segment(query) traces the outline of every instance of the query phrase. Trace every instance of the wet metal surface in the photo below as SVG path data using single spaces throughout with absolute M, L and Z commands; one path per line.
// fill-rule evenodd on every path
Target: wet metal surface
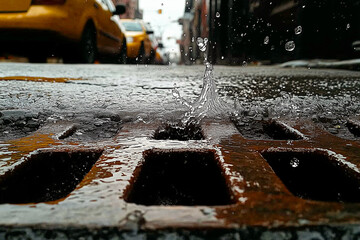
M 356 189 L 360 181 L 360 143 L 353 133 L 358 127 L 358 73 L 343 71 L 332 71 L 280 69 L 273 67 L 251 68 L 215 67 L 220 93 L 226 102 L 239 101 L 235 106 L 238 115 L 231 119 L 207 119 L 200 124 L 202 138 L 195 140 L 154 139 L 154 135 L 166 121 L 177 122 L 186 108 L 180 106 L 171 96 L 171 89 L 175 82 L 186 99 L 194 99 L 201 90 L 203 67 L 160 67 L 100 65 L 96 66 L 49 66 L 22 64 L 0 64 L 0 72 L 2 76 L 40 75 L 44 77 L 80 78 L 66 82 L 0 81 L 0 120 L 5 116 L 16 116 L 8 124 L 26 120 L 25 113 L 37 113 L 44 116 L 37 127 L 24 135 L 21 130 L 16 130 L 12 135 L 2 132 L 0 146 L 0 187 L 2 180 L 43 153 L 50 159 L 51 154 L 83 152 L 96 155 L 95 163 L 84 177 L 79 177 L 79 183 L 74 190 L 64 196 L 38 203 L 34 200 L 21 204 L 0 204 L 0 238 L 6 235 L 31 236 L 42 238 L 46 235 L 72 237 L 101 236 L 105 239 L 116 235 L 126 239 L 143 238 L 147 236 L 169 238 L 189 235 L 203 239 L 215 236 L 232 239 L 291 239 L 311 237 L 322 239 L 336 239 L 354 236 L 359 233 L 360 215 L 359 196 L 351 196 L 352 184 Z M 168 204 L 169 202 L 144 203 L 128 200 L 129 192 L 135 185 L 149 156 L 153 161 L 162 161 L 169 156 L 179 160 L 183 157 L 201 161 L 211 155 L 210 159 L 219 166 L 221 176 L 231 199 L 225 203 L 202 201 L 196 204 Z M 344 183 L 348 186 L 344 191 L 333 192 L 324 190 L 325 200 L 314 196 L 318 189 L 300 189 L 301 178 L 315 161 L 319 176 L 312 174 L 313 179 L 329 177 L 321 171 L 338 173 L 336 179 L 331 179 L 341 190 Z M 177 184 L 188 177 L 184 170 L 172 183 Z M 251 138 L 240 132 L 245 125 L 247 133 L 265 132 Z M 335 129 L 344 129 L 345 133 L 334 133 L 328 130 L 335 124 Z M 10 131 L 15 126 L 2 123 L 4 131 Z M 329 125 L 324 124 L 328 118 L 333 119 Z M 297 177 L 295 184 L 291 185 L 292 177 Z M 160 173 L 171 168 L 158 168 Z M 9 115 L 8 110 L 20 110 Z M 32 115 L 31 121 L 40 115 Z M 305 173 L 300 170 L 306 164 Z M 157 189 L 150 185 L 147 190 Z M 287 172 L 296 169 L 292 175 Z M 65 156 L 62 161 L 69 162 Z M 335 119 L 340 119 L 341 126 Z
M 294 228 L 300 231 L 306 226 L 320 232 L 322 227 L 328 226 L 330 231 L 339 231 L 336 226 L 345 227 L 352 231 L 352 225 L 359 223 L 360 203 L 345 203 L 341 201 L 315 201 L 297 197 L 290 192 L 262 156 L 265 152 L 271 153 L 294 152 L 300 154 L 315 153 L 326 156 L 339 164 L 339 168 L 346 168 L 350 175 L 358 175 L 360 145 L 357 141 L 344 140 L 331 135 L 311 123 L 299 123 L 293 127 L 301 131 L 309 140 L 267 140 L 247 140 L 241 136 L 231 122 L 211 120 L 202 124 L 205 140 L 176 141 L 172 140 L 154 140 L 152 137 L 159 124 L 131 123 L 125 124 L 117 137 L 111 142 L 104 142 L 96 144 L 97 149 L 104 149 L 102 156 L 73 192 L 67 196 L 55 201 L 35 204 L 15 205 L 1 204 L 0 209 L 0 225 L 5 226 L 40 226 L 46 229 L 55 226 L 83 228 L 112 227 L 123 229 L 148 231 L 171 228 L 200 230 L 211 229 L 238 231 L 261 227 L 265 227 L 264 232 L 279 229 L 291 232 Z M 144 152 L 154 148 L 158 151 L 195 151 L 210 149 L 215 152 L 234 199 L 234 203 L 222 206 L 203 205 L 197 206 L 147 206 L 125 202 L 125 192 L 133 182 L 133 175 L 137 168 L 141 167 Z M 90 151 L 96 146 L 70 146 L 49 136 L 53 141 L 43 148 L 50 147 L 59 151 L 70 151 L 75 148 Z M 67 126 L 58 123 L 58 131 L 63 129 Z M 43 138 L 34 133 L 34 138 L 39 140 Z M 13 162 L 6 167 L 10 168 L 17 163 Z M 315 157 L 308 161 L 316 161 Z

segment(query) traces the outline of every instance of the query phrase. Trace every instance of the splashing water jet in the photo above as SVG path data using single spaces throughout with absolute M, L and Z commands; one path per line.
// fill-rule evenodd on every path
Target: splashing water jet
M 216 118 L 229 116 L 232 110 L 220 99 L 216 90 L 216 86 L 213 75 L 213 67 L 211 63 L 207 61 L 206 47 L 208 42 L 207 38 L 198 37 L 196 41 L 200 51 L 204 53 L 204 64 L 206 68 L 204 73 L 202 90 L 200 95 L 196 101 L 192 103 L 187 102 L 184 98 L 181 97 L 179 92 L 177 88 L 175 87 L 172 92 L 175 99 L 185 106 L 189 108 L 189 110 L 184 116 L 181 120 L 181 126 L 185 127 L 199 124 L 203 118 L 208 117 L 212 117 Z

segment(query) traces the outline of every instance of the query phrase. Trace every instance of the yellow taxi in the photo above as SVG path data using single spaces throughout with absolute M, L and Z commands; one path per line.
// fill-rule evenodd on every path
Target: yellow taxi
M 150 63 L 154 62 L 155 56 L 155 52 L 152 46 L 152 43 L 149 34 L 153 34 L 153 31 L 145 26 L 145 25 L 141 20 L 125 19 L 120 20 L 124 32 L 126 37 L 127 47 L 127 56 L 130 61 L 134 61 L 140 63 Z
M 2 0 L 0 3 L 0 47 L 0 54 L 14 54 L 27 56 L 30 62 L 45 62 L 47 57 L 52 56 L 58 56 L 63 58 L 65 62 L 92 63 L 99 59 L 106 58 L 111 58 L 117 61 L 126 62 L 126 43 L 124 33 L 121 31 L 119 15 L 125 12 L 125 7 L 122 5 L 115 6 L 111 0 Z

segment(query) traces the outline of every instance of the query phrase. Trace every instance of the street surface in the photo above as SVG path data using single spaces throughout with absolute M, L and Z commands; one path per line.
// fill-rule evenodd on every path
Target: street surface
M 201 65 L 195 66 L 158 66 L 136 65 L 53 65 L 10 63 L 2 63 L 0 67 L 0 104 L 0 119 L 0 140 L 23 136 L 18 131 L 29 132 L 35 129 L 45 121 L 66 120 L 76 120 L 76 122 L 103 125 L 104 121 L 98 118 L 100 114 L 117 121 L 109 124 L 109 128 L 117 128 L 119 122 L 163 120 L 178 121 L 187 109 L 173 97 L 172 92 L 175 83 L 182 97 L 189 102 L 193 102 L 200 95 L 205 67 Z M 307 118 L 315 116 L 319 117 L 343 118 L 347 116 L 354 116 L 359 113 L 359 100 L 360 80 L 358 72 L 339 70 L 293 69 L 273 66 L 255 67 L 251 66 L 240 67 L 214 66 L 214 74 L 219 94 L 229 107 L 233 107 L 240 116 L 253 118 L 260 120 L 265 117 Z M 14 132 L 14 126 L 21 130 Z M 95 131 L 94 127 L 88 131 Z

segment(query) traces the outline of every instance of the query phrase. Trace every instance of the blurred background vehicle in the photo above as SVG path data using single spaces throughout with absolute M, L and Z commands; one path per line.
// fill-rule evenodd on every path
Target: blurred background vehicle
M 127 48 L 127 55 L 129 63 L 154 63 L 156 55 L 155 50 L 157 46 L 157 42 L 153 35 L 153 31 L 147 23 L 146 25 L 143 21 L 136 19 L 121 19 L 120 21 L 123 27 L 126 38 Z
M 303 60 L 310 61 L 316 59 L 332 61 L 360 58 L 360 23 L 359 18 L 360 0 L 263 0 L 151 0 L 10 0 L 0 2 L 0 61 L 24 61 L 24 55 L 32 62 L 51 62 L 49 57 L 62 58 L 65 63 L 82 62 L 119 62 L 126 63 L 128 57 L 131 63 L 184 64 L 202 64 L 204 57 L 204 52 L 199 51 L 196 42 L 197 37 L 208 38 L 209 47 L 206 53 L 212 63 L 229 65 L 243 65 L 248 63 L 265 64 L 273 64 L 295 60 Z M 131 29 L 125 31 L 119 19 L 123 19 Z M 123 6 L 127 6 L 124 14 Z M 123 31 L 127 36 L 127 43 Z
M 122 5 L 115 6 L 111 0 L 23 0 L 19 1 L 1 1 L 0 6 L 0 42 L 1 46 L 0 51 L 1 55 L 13 54 L 28 57 L 30 62 L 46 62 L 48 57 L 62 57 L 64 62 L 71 63 L 92 63 L 99 59 L 111 59 L 117 62 L 125 62 L 126 58 L 126 43 L 124 33 L 121 32 L 119 14 L 125 13 L 125 7 Z

